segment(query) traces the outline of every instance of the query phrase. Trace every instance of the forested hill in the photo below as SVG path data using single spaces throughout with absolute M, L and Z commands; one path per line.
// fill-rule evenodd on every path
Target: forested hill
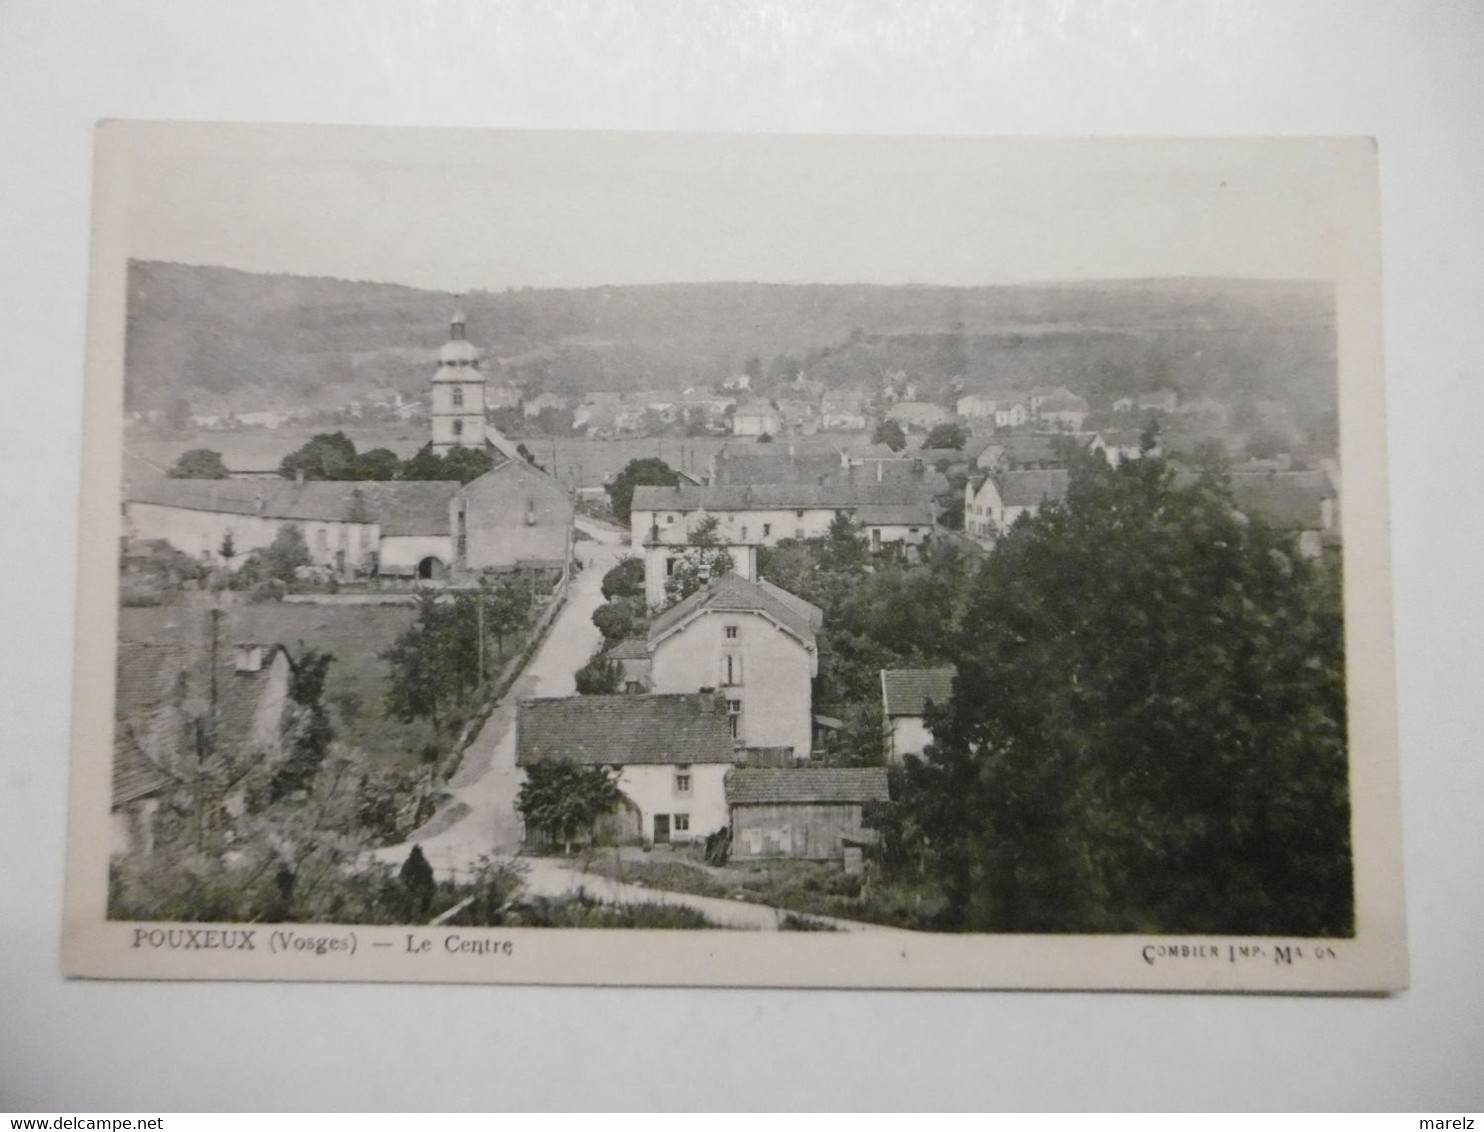
M 784 373 L 800 366 L 832 386 L 867 386 L 894 369 L 918 379 L 924 397 L 949 397 L 949 378 L 961 373 L 970 385 L 1066 384 L 1097 402 L 1141 389 L 1172 385 L 1185 395 L 1278 397 L 1303 410 L 1334 402 L 1333 289 L 1326 283 L 1198 279 L 968 288 L 917 286 L 718 283 L 477 292 L 462 297 L 470 338 L 488 352 L 490 375 L 520 380 L 530 390 L 678 388 L 721 381 L 756 357 L 765 372 Z M 127 373 L 130 408 L 163 408 L 182 396 L 196 412 L 341 403 L 373 387 L 423 394 L 456 299 L 450 294 L 386 284 L 251 273 L 218 267 L 136 261 L 130 271 Z

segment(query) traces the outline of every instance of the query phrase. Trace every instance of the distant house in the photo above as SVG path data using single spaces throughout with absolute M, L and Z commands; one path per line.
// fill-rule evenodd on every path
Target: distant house
M 534 418 L 547 409 L 565 412 L 572 408 L 568 399 L 554 393 L 547 392 L 525 401 L 521 405 L 522 413 L 528 419 Z
M 1036 416 L 1046 425 L 1068 431 L 1080 431 L 1089 412 L 1088 402 L 1080 396 L 1065 390 L 1058 390 L 1040 401 L 1035 410 Z
M 777 410 L 769 401 L 753 400 L 737 406 L 732 419 L 732 435 L 737 436 L 745 436 L 756 437 L 762 435 L 777 436 L 781 430 L 781 418 Z
M 972 420 L 984 419 L 993 420 L 997 403 L 994 397 L 986 394 L 975 393 L 964 395 L 957 400 L 955 408 L 959 416 Z
M 517 707 L 516 766 L 522 771 L 539 764 L 563 762 L 608 768 L 614 775 L 625 802 L 602 831 L 606 838 L 625 843 L 663 844 L 701 840 L 728 825 L 725 777 L 736 758 L 723 698 L 711 692 L 684 694 L 623 694 L 523 700 Z M 527 841 L 540 844 L 544 831 L 526 829 Z
M 711 517 L 717 520 L 716 538 L 731 551 L 736 572 L 746 579 L 756 576 L 756 547 L 777 545 L 782 540 L 823 536 L 839 515 L 854 520 L 876 549 L 895 543 L 916 546 L 932 538 L 935 515 L 933 497 L 947 486 L 943 476 L 919 472 L 907 479 L 875 481 L 867 468 L 860 468 L 864 481 L 848 478 L 820 483 L 768 483 L 699 487 L 640 486 L 634 492 L 631 515 L 633 553 L 646 561 L 646 596 L 652 606 L 662 600 L 664 584 L 700 523 Z
M 907 755 L 920 756 L 933 738 L 925 723 L 925 710 L 928 703 L 944 707 L 950 698 L 956 669 L 951 666 L 926 669 L 883 669 L 880 674 L 887 755 L 889 762 L 901 762 Z
M 1163 448 L 1156 434 L 1154 446 L 1146 453 L 1143 449 L 1144 431 L 1136 429 L 1116 429 L 1101 431 L 1103 442 L 1102 454 L 1111 467 L 1117 467 L 1128 460 L 1139 459 L 1146 455 L 1158 457 L 1163 455 Z
M 895 421 L 905 429 L 916 431 L 929 431 L 938 424 L 947 423 L 953 416 L 944 408 L 930 402 L 899 400 L 891 406 L 887 413 L 888 419 Z
M 1299 471 L 1295 472 L 1236 473 L 1229 476 L 1237 509 L 1248 516 L 1261 518 L 1274 528 L 1294 535 L 1299 552 L 1308 557 L 1316 557 L 1339 544 L 1338 499 L 1328 475 L 1324 472 Z
M 1021 516 L 1036 516 L 1046 503 L 1059 503 L 1065 498 L 1070 474 L 1064 469 L 1004 471 L 972 477 L 965 486 L 965 533 L 983 542 L 991 543 L 1007 532 Z
M 734 769 L 726 778 L 726 799 L 729 808 L 733 858 L 749 859 L 786 857 L 839 861 L 844 855 L 847 841 L 862 837 L 865 805 L 886 802 L 891 798 L 885 768 L 870 768 Z
M 818 431 L 819 421 L 815 406 L 808 401 L 796 399 L 780 399 L 777 404 L 778 415 L 783 428 L 788 432 L 810 434 Z
M 726 574 L 657 616 L 648 633 L 649 685 L 655 692 L 690 692 L 714 686 L 725 702 L 729 734 L 738 746 L 790 751 L 793 759 L 809 758 L 812 738 L 812 681 L 818 672 L 817 631 L 824 617 L 817 607 L 769 582 Z
M 868 423 L 864 410 L 864 396 L 857 390 L 833 390 L 823 395 L 820 410 L 821 427 L 827 431 L 863 431 Z

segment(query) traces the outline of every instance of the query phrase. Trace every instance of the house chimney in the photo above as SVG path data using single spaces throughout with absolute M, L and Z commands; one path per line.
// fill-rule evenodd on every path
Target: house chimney
M 717 699 L 714 686 L 704 686 L 699 689 L 698 694 L 702 714 L 713 714 L 717 709 Z
M 237 672 L 250 673 L 261 671 L 263 664 L 263 657 L 264 649 L 262 645 L 249 643 L 241 643 L 234 646 L 234 667 Z

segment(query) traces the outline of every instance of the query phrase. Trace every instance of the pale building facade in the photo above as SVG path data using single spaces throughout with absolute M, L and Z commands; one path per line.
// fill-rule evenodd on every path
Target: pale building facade
M 817 630 L 823 619 L 820 609 L 770 583 L 725 575 L 663 613 L 653 622 L 648 639 L 651 689 L 656 692 L 689 692 L 712 687 L 725 704 L 730 737 L 738 747 L 788 751 L 795 760 L 810 757 L 812 737 L 812 681 L 818 671 Z

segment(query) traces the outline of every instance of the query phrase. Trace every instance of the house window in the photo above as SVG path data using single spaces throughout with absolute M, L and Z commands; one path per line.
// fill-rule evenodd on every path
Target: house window
M 665 561 L 665 567 L 666 577 L 670 577 L 674 575 L 678 560 L 676 557 L 667 557 Z
M 727 707 L 730 737 L 735 740 L 741 739 L 741 725 L 742 701 L 730 699 L 727 702 Z
M 763 537 L 766 538 L 770 536 L 771 532 L 771 523 L 763 523 Z
M 725 686 L 741 686 L 743 682 L 743 657 L 741 652 L 724 652 L 722 659 L 722 678 L 721 683 Z
M 735 640 L 739 638 L 739 627 L 735 625 L 727 625 L 724 629 L 725 638 Z
M 675 774 L 674 793 L 681 795 L 686 795 L 690 794 L 692 786 L 692 778 L 689 768 L 677 769 Z
M 370 542 L 370 528 L 363 525 L 360 529 L 360 536 L 359 538 L 360 546 L 363 551 L 369 548 Z
M 463 422 L 460 420 L 456 420 L 452 422 L 452 433 L 455 438 L 459 438 L 462 436 L 463 428 Z
M 321 527 L 316 530 L 316 548 L 322 551 L 326 550 L 328 544 L 326 528 Z
M 741 528 L 741 536 L 740 534 L 741 541 L 745 542 L 748 537 L 748 527 L 744 525 Z
M 665 521 L 666 525 L 672 525 L 675 520 L 675 516 L 672 514 L 667 514 L 665 517 Z
M 805 537 L 804 527 L 796 527 L 795 538 L 801 540 Z
M 452 392 L 452 403 L 455 408 L 462 407 L 464 403 L 464 390 L 462 386 L 454 385 Z
M 677 832 L 689 832 L 689 815 L 686 813 L 677 813 L 673 815 L 673 830 Z

